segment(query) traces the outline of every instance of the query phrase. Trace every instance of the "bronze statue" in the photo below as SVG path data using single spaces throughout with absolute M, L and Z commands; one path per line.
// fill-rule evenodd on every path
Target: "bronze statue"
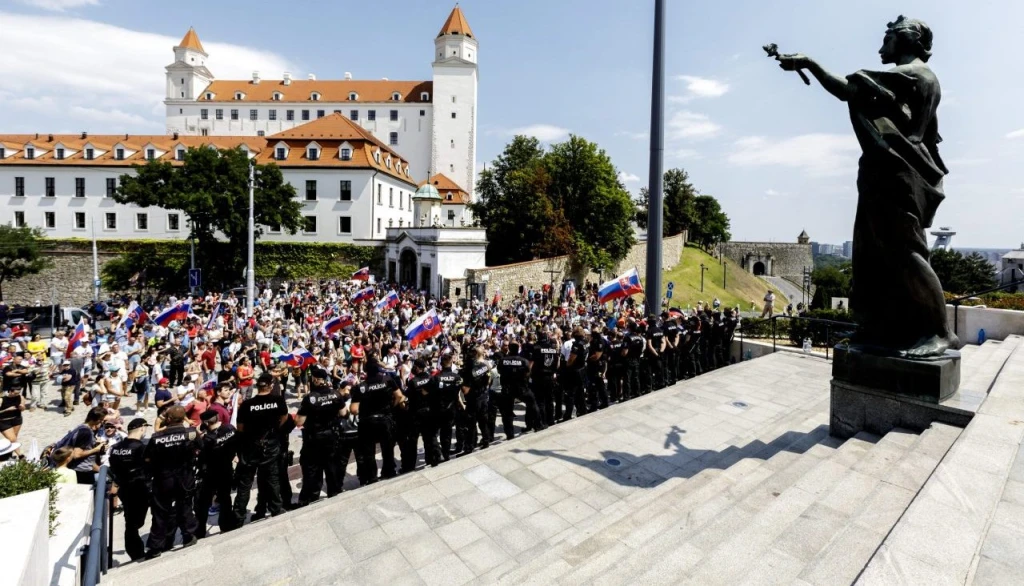
M 929 251 L 924 230 L 930 226 L 943 196 L 942 179 L 948 172 L 938 153 L 939 136 L 936 115 L 941 95 L 939 82 L 927 63 L 931 55 L 933 36 L 929 27 L 922 21 L 901 17 L 889 24 L 879 53 L 883 64 L 895 65 L 887 71 L 860 70 L 843 78 L 829 73 L 813 60 L 801 54 L 774 55 L 784 71 L 809 71 L 829 93 L 848 104 L 853 128 L 862 149 L 857 182 L 858 200 L 853 239 L 853 290 L 849 304 L 860 327 L 853 341 L 853 348 L 869 352 L 921 359 L 940 357 L 948 349 L 956 349 L 960 343 L 948 327 L 942 286 L 929 263 Z

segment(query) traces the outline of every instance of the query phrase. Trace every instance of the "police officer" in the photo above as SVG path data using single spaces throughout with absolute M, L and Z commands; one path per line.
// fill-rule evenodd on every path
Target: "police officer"
M 243 524 L 247 514 L 247 508 L 254 479 L 258 480 L 259 495 L 264 501 L 270 514 L 275 517 L 284 511 L 281 494 L 280 479 L 281 446 L 280 431 L 289 416 L 286 404 L 282 396 L 272 394 L 273 377 L 266 372 L 257 379 L 257 395 L 239 404 L 237 421 L 240 438 L 236 475 L 237 491 L 234 506 L 235 524 L 239 526 Z
M 207 521 L 210 507 L 215 496 L 219 507 L 218 525 L 222 533 L 231 530 L 236 525 L 231 506 L 231 494 L 233 474 L 233 463 L 237 450 L 239 436 L 235 428 L 229 424 L 221 424 L 217 411 L 207 410 L 200 416 L 204 433 L 202 437 L 201 468 L 201 481 L 195 504 L 195 514 L 198 522 L 197 537 L 204 538 L 207 532 Z
M 648 341 L 647 356 L 647 367 L 651 383 L 651 390 L 659 390 L 665 387 L 663 356 L 666 344 L 664 333 L 661 328 L 657 326 L 657 317 L 652 314 L 648 319 L 646 336 Z
M 460 426 L 463 430 L 463 454 L 468 454 L 473 452 L 477 446 L 478 426 L 481 439 L 480 447 L 486 449 L 489 445 L 490 432 L 487 412 L 488 408 L 488 391 L 490 384 L 490 376 L 491 366 L 484 360 L 485 348 L 477 346 L 472 351 L 472 359 L 464 369 L 461 389 L 465 405 L 460 415 L 461 422 Z
M 609 400 L 617 403 L 622 401 L 626 396 L 624 391 L 626 372 L 626 355 L 629 351 L 621 331 L 613 330 L 612 337 L 607 351 L 608 359 L 608 391 L 610 396 Z
M 440 458 L 444 461 L 449 461 L 451 455 L 453 430 L 456 419 L 456 413 L 462 411 L 461 377 L 453 367 L 453 356 L 450 352 L 441 356 L 441 368 L 432 378 L 434 386 L 430 396 L 432 405 L 431 412 L 439 437 Z
M 339 457 L 340 431 L 340 419 L 349 415 L 344 399 L 329 384 L 327 371 L 316 366 L 311 371 L 311 391 L 303 398 L 296 416 L 296 425 L 302 427 L 302 446 L 300 454 L 300 464 L 302 472 L 302 487 L 299 497 L 299 505 L 304 506 L 319 499 L 325 477 L 328 498 L 341 493 L 347 459 L 343 463 Z
M 680 379 L 678 370 L 679 362 L 679 356 L 680 330 L 677 317 L 673 317 L 665 311 L 662 316 L 663 318 L 666 347 L 664 355 L 664 368 L 666 380 L 666 385 L 672 385 Z
M 588 357 L 588 347 L 584 330 L 578 326 L 573 330 L 571 344 L 562 381 L 565 410 L 562 421 L 571 420 L 575 406 L 577 417 L 586 414 L 587 410 L 586 403 L 586 395 L 584 378 Z
M 196 484 L 196 467 L 202 446 L 198 431 L 184 425 L 185 411 L 183 407 L 176 405 L 167 409 L 164 414 L 165 426 L 154 433 L 144 452 L 144 457 L 151 483 L 152 522 L 148 539 L 146 559 L 155 558 L 174 544 L 175 525 L 181 529 L 183 547 L 194 545 L 199 539 L 196 535 L 198 524 L 193 509 Z
M 588 408 L 591 412 L 608 407 L 609 403 L 609 397 L 606 379 L 607 379 L 610 349 L 610 343 L 602 336 L 601 327 L 597 326 L 592 330 L 586 367 L 587 371 L 588 396 L 589 400 Z
M 699 360 L 699 355 L 700 341 L 702 337 L 701 325 L 698 317 L 694 316 L 690 316 L 687 320 L 687 330 L 683 345 L 684 365 L 684 377 L 691 378 L 702 373 Z
M 499 405 L 503 426 L 507 439 L 512 440 L 515 436 L 514 423 L 514 404 L 517 399 L 521 400 L 526 407 L 525 420 L 527 430 L 533 430 L 538 431 L 542 428 L 535 398 L 528 388 L 527 381 L 530 371 L 528 359 L 520 355 L 520 347 L 518 342 L 513 341 L 508 344 L 508 352 L 497 357 L 497 369 L 502 382 L 502 392 Z
M 353 393 L 350 409 L 352 413 L 359 416 L 359 447 L 364 459 L 364 477 L 360 479 L 362 485 L 374 483 L 378 481 L 378 472 L 376 467 L 375 448 L 379 443 L 382 460 L 382 467 L 379 478 L 387 479 L 396 476 L 394 452 L 395 444 L 395 433 L 392 408 L 406 408 L 406 399 L 393 377 L 384 373 L 376 359 L 372 358 L 367 361 L 365 368 L 367 378 Z
M 532 355 L 530 364 L 533 393 L 538 403 L 543 428 L 555 424 L 555 375 L 561 365 L 561 356 L 558 348 L 545 332 L 540 332 Z
M 625 396 L 624 400 L 635 398 L 645 393 L 641 380 L 641 364 L 647 343 L 643 335 L 643 326 L 631 318 L 629 323 L 629 327 L 625 342 L 626 350 L 626 383 L 624 387 Z
M 434 402 L 433 395 L 436 390 L 436 384 L 427 371 L 427 363 L 420 357 L 414 361 L 411 376 L 406 385 L 406 393 L 408 400 L 408 411 L 411 415 L 412 432 L 406 435 L 406 445 L 401 448 L 402 468 L 411 470 L 415 468 L 419 439 L 422 438 L 425 464 L 436 467 L 441 461 L 441 453 L 437 443 L 437 435 L 436 418 L 433 413 Z
M 110 452 L 109 471 L 116 488 L 112 492 L 118 496 L 123 506 L 125 530 L 124 539 L 126 552 L 133 561 L 145 557 L 145 547 L 139 531 L 144 524 L 149 505 L 150 488 L 145 466 L 145 453 L 146 445 L 143 441 L 143 437 L 149 424 L 142 418 L 135 418 L 128 423 L 127 428 L 128 436 L 113 447 Z

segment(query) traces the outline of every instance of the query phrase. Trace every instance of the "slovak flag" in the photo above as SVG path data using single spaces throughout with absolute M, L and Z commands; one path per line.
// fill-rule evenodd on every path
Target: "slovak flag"
M 669 319 L 685 319 L 685 315 L 681 309 L 677 308 L 670 308 L 667 313 L 668 313 Z
M 370 271 L 369 267 L 364 267 L 351 274 L 351 280 L 364 281 L 368 281 L 370 277 Z
M 397 293 L 398 292 L 392 291 L 375 305 L 375 312 L 381 312 L 390 309 L 398 305 L 401 302 Z
M 201 385 L 200 390 L 213 391 L 216 387 L 217 381 L 216 379 L 212 379 L 205 382 Z
M 85 342 L 86 336 L 85 321 L 81 320 L 78 324 L 68 341 L 68 345 L 65 354 L 65 358 L 70 358 L 73 352 Z
M 353 320 L 350 314 L 343 314 L 330 319 L 324 322 L 321 329 L 324 335 L 325 336 L 329 336 L 343 329 L 353 325 Z
M 217 318 L 220 316 L 223 311 L 223 302 L 218 302 L 211 314 L 206 326 L 207 331 L 215 327 Z
M 187 318 L 191 312 L 191 300 L 186 301 L 181 301 L 167 308 L 153 319 L 159 325 L 163 327 L 168 327 L 172 321 L 181 321 Z
M 373 299 L 375 292 L 374 287 L 367 287 L 356 292 L 351 298 L 352 303 L 361 303 Z
M 571 281 L 569 281 L 566 286 L 566 297 L 571 298 L 575 297 L 576 292 L 574 283 Z
M 638 293 L 644 293 L 636 267 L 621 275 L 616 279 L 611 280 L 601 285 L 599 292 L 599 303 L 603 303 L 621 298 L 625 298 Z
M 317 360 L 309 351 L 303 348 L 297 348 L 291 352 L 274 354 L 273 357 L 279 359 L 293 367 L 303 368 L 312 364 L 316 364 Z
M 428 340 L 442 333 L 442 327 L 435 310 L 431 309 L 416 320 L 406 329 L 406 334 L 412 348 L 416 348 L 423 341 Z
M 132 301 L 117 327 L 118 329 L 123 328 L 127 330 L 132 328 L 134 325 L 144 323 L 148 317 L 148 316 L 144 310 L 134 301 Z

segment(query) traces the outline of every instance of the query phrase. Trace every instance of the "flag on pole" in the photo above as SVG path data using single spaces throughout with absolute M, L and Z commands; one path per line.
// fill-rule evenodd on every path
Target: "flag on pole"
M 356 292 L 351 298 L 352 303 L 361 303 L 373 299 L 375 292 L 374 287 L 367 287 Z
M 148 316 L 144 310 L 134 301 L 132 301 L 117 327 L 117 329 L 131 329 L 134 325 L 144 323 L 148 317 Z
M 370 277 L 370 271 L 369 267 L 363 267 L 351 274 L 351 280 L 364 281 L 368 281 Z
M 643 293 L 643 288 L 636 268 L 633 268 L 617 278 L 602 284 L 599 290 L 599 303 L 625 298 L 638 293 Z
M 83 318 L 77 325 L 72 335 L 69 339 L 67 348 L 65 354 L 65 358 L 70 358 L 73 352 L 85 342 L 86 336 L 85 321 Z
M 343 329 L 353 325 L 353 320 L 351 315 L 347 314 L 343 314 L 325 321 L 321 328 L 321 330 L 324 336 L 330 336 Z
M 398 305 L 400 302 L 397 292 L 391 291 L 375 305 L 375 312 L 381 312 L 390 309 Z
M 442 332 L 441 324 L 433 308 L 415 320 L 406 330 L 406 334 L 412 348 L 416 348 L 422 342 L 428 340 L 438 335 Z
M 273 357 L 280 360 L 293 367 L 301 368 L 318 363 L 317 359 L 307 350 L 303 348 L 297 348 L 291 352 L 283 352 L 275 353 Z
M 223 311 L 223 302 L 218 302 L 211 314 L 209 319 L 206 325 L 206 330 L 212 329 L 216 325 L 216 321 Z
M 187 318 L 191 312 L 191 300 L 186 301 L 180 301 L 174 305 L 165 309 L 153 319 L 157 324 L 163 327 L 168 327 L 172 321 L 181 321 Z
M 566 285 L 566 298 L 574 298 L 576 293 L 574 282 L 570 281 Z

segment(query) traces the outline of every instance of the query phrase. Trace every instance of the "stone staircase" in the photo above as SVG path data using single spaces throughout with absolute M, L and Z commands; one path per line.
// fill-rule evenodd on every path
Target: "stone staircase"
M 926 520 L 938 496 L 922 501 L 939 474 L 959 474 L 964 458 L 976 458 L 975 467 L 998 467 L 982 498 L 970 499 L 968 505 L 988 512 L 982 527 L 974 530 L 966 568 L 975 568 L 980 584 L 996 570 L 1005 571 L 1005 527 L 990 520 L 997 506 L 1014 513 L 1024 480 L 1024 456 L 1016 460 L 1017 480 L 1007 480 L 1015 454 L 1003 447 L 998 464 L 981 451 L 993 437 L 1019 443 L 1022 436 L 995 425 L 982 408 L 976 441 L 964 444 L 961 429 L 935 423 L 921 434 L 899 429 L 879 437 L 864 432 L 844 442 L 828 436 L 830 366 L 821 359 L 780 353 L 710 373 L 659 392 L 437 467 L 364 489 L 203 542 L 187 551 L 113 570 L 107 579 L 114 584 L 151 584 L 169 578 L 176 583 L 261 584 L 265 583 L 566 584 L 785 584 L 916 583 L 933 575 L 908 573 L 905 562 L 897 574 L 884 573 L 897 546 L 914 543 L 904 526 L 919 527 L 916 508 Z M 1024 393 L 1024 380 L 1006 375 L 1024 370 L 1024 354 L 1019 337 L 963 349 L 963 392 Z M 993 402 L 1006 416 L 1024 418 L 1024 405 Z M 935 537 L 934 555 L 945 556 L 942 539 Z M 946 520 L 933 517 L 922 526 L 930 529 Z M 986 534 L 1004 541 L 987 547 Z M 233 572 L 215 573 L 225 560 Z

